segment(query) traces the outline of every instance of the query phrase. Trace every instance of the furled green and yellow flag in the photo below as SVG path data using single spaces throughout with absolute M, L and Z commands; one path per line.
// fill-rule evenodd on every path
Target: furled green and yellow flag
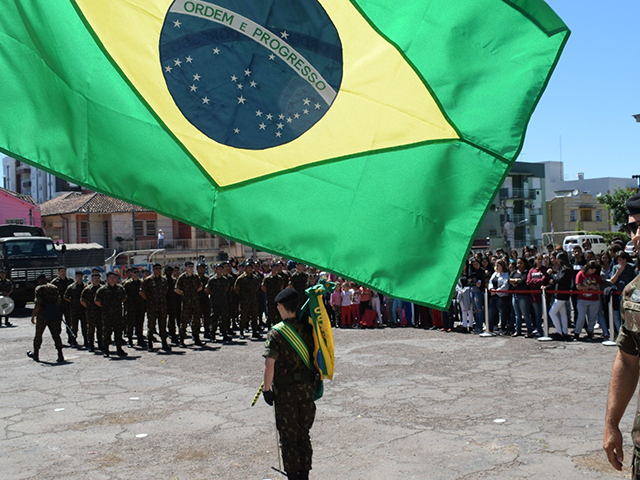
M 138 204 L 206 230 L 337 273 L 395 297 L 441 307 L 447 303 L 477 227 L 522 146 L 525 129 L 570 33 L 562 21 L 542 0 L 410 0 L 400 3 L 389 0 L 108 0 L 4 1 L 0 24 L 0 150 L 84 186 Z

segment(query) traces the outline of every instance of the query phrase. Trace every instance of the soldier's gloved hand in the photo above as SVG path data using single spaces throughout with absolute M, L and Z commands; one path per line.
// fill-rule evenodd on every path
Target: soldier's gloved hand
M 263 391 L 263 396 L 265 401 L 268 405 L 273 406 L 274 402 L 274 394 L 272 390 L 268 390 L 270 391 Z

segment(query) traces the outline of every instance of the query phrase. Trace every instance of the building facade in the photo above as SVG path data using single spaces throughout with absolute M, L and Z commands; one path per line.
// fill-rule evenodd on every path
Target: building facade
M 41 210 L 32 197 L 28 195 L 23 195 L 0 187 L 0 224 L 12 224 L 36 226 L 41 226 Z
M 546 194 L 545 185 L 545 170 L 542 164 L 534 163 L 516 162 L 510 171 L 483 222 L 478 229 L 474 245 L 494 250 L 498 248 L 521 248 L 526 245 L 537 244 L 542 245 L 543 232 L 546 221 L 546 211 L 544 207 Z
M 626 178 L 622 177 L 613 177 L 585 178 L 585 173 L 578 173 L 577 178 L 573 180 L 564 180 L 564 169 L 563 162 L 543 162 L 545 170 L 545 184 L 548 195 L 547 201 L 551 200 L 557 194 L 561 196 L 576 190 L 580 193 L 588 193 L 595 197 L 600 194 L 613 193 L 616 189 L 625 188 L 637 188 L 638 186 L 635 180 L 630 177 Z
M 549 232 L 553 231 L 553 235 L 550 234 L 548 241 L 557 244 L 561 244 L 566 236 L 570 234 L 561 232 L 592 231 L 611 231 L 611 226 L 609 222 L 609 210 L 602 205 L 598 203 L 597 198 L 590 194 L 586 193 L 569 193 L 565 195 L 559 195 L 547 202 L 547 216 L 549 223 Z

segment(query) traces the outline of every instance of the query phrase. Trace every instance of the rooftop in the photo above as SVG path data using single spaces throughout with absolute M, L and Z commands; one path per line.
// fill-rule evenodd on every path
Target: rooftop
M 78 213 L 93 213 L 97 214 L 104 213 L 150 212 L 151 210 L 131 204 L 122 200 L 97 193 L 84 194 L 80 192 L 69 192 L 41 204 L 41 213 L 43 217 L 48 216 Z

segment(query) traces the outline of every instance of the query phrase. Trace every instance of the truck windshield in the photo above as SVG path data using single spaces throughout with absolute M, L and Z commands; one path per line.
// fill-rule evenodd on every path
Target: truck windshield
M 22 240 L 13 240 L 4 243 L 4 248 L 5 258 L 9 259 L 28 258 L 46 258 L 51 257 L 55 258 L 57 255 L 53 243 L 49 240 L 37 240 L 26 239 Z

